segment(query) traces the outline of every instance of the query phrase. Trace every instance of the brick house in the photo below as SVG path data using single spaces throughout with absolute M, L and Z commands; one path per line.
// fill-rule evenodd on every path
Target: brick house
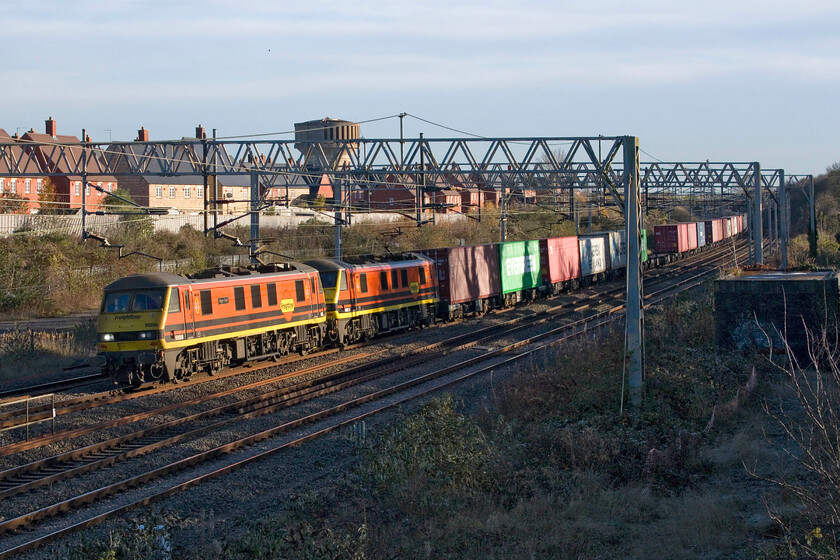
M 27 154 L 33 152 L 41 168 L 62 175 L 48 177 L 55 191 L 55 204 L 59 209 L 81 209 L 84 197 L 86 209 L 90 211 L 103 210 L 102 203 L 108 193 L 118 189 L 118 180 L 114 176 L 88 175 L 87 186 L 83 196 L 82 189 L 83 176 L 69 174 L 81 166 L 83 149 L 78 146 L 67 146 L 61 152 L 64 157 L 59 157 L 59 151 L 46 146 L 35 147 L 25 147 Z M 43 144 L 80 144 L 78 137 L 57 134 L 57 122 L 50 117 L 45 123 L 45 133 L 41 134 L 31 130 L 22 135 L 20 141 L 23 145 L 29 142 Z M 90 159 L 101 157 L 93 150 L 87 153 Z
M 40 168 L 34 159 L 27 154 L 25 148 L 17 142 L 18 138 L 9 136 L 5 130 L 0 129 L 0 149 L 3 154 L 0 158 L 0 194 L 10 199 L 8 205 L 4 204 L 0 210 L 0 212 L 12 211 L 12 207 L 16 213 L 29 213 L 41 211 L 40 197 L 47 180 L 47 176 L 40 176 Z M 12 177 L 10 161 L 16 161 L 18 166 L 17 170 L 34 176 L 24 178 Z
M 367 205 L 371 209 L 376 210 L 402 212 L 416 212 L 417 191 L 415 181 L 412 176 L 405 177 L 402 182 L 397 175 L 390 174 L 385 177 L 385 182 L 371 184 L 366 188 L 354 189 L 354 204 L 361 206 Z M 425 206 L 431 201 L 428 195 L 423 194 L 423 205 Z

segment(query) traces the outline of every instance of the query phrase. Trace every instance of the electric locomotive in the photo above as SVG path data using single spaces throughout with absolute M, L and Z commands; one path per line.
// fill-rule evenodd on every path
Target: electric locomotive
M 297 351 L 303 354 L 322 345 L 326 327 L 326 306 L 318 272 L 309 266 L 297 263 L 286 263 L 281 265 L 219 268 L 190 277 L 166 273 L 141 274 L 122 278 L 106 286 L 97 327 L 100 363 L 104 363 L 103 370 L 121 385 L 137 387 L 145 383 L 160 381 L 178 382 L 201 370 L 211 374 L 231 364 L 255 359 L 274 358 Z

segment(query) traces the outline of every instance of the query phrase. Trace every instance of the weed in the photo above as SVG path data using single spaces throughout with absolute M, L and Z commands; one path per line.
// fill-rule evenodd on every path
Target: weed
M 172 556 L 171 527 L 177 523 L 177 518 L 154 512 L 134 519 L 126 526 L 109 534 L 108 540 L 89 538 L 82 538 L 78 542 L 66 545 L 63 556 L 69 560 L 170 560 Z

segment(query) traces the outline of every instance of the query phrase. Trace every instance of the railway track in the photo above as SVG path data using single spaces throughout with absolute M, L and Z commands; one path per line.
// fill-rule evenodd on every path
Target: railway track
M 0 431 L 12 429 L 79 411 L 88 409 L 94 406 L 104 406 L 172 390 L 177 388 L 256 371 L 277 365 L 286 365 L 295 363 L 308 358 L 298 357 L 289 357 L 277 363 L 252 363 L 242 367 L 237 367 L 215 376 L 200 376 L 179 385 L 166 385 L 135 392 L 117 394 L 112 390 L 74 397 L 70 397 L 59 400 L 54 407 L 50 404 L 33 404 L 26 408 L 22 405 L 0 413 Z M 45 395 L 63 389 L 76 389 L 108 379 L 100 375 L 90 375 L 8 392 L 8 396 L 24 395 L 33 396 Z M 579 306 L 596 305 L 623 291 L 624 286 L 613 284 L 597 285 L 595 292 L 585 297 Z M 693 257 L 693 266 L 700 266 L 713 262 L 732 249 L 725 247 L 719 247 L 714 250 Z M 667 267 L 648 271 L 646 275 L 647 281 L 669 277 L 679 273 L 679 268 Z M 327 350 L 316 354 L 320 357 L 337 352 L 337 350 Z M 361 344 L 348 347 L 348 349 L 366 346 Z
M 203 474 L 168 484 L 166 489 L 116 507 L 103 506 L 105 511 L 93 514 L 87 519 L 0 552 L 0 558 L 37 546 L 44 539 L 51 539 L 141 504 L 160 499 L 255 461 L 267 455 L 309 440 L 459 381 L 522 358 L 537 349 L 521 350 L 526 345 L 553 338 L 539 347 L 556 343 L 580 332 L 616 320 L 622 316 L 623 302 L 615 300 L 607 309 L 589 312 L 585 317 L 480 354 L 454 365 L 437 368 L 372 391 L 363 396 L 349 398 L 340 403 L 237 439 L 150 470 L 3 521 L 0 531 L 9 531 L 29 526 L 38 521 L 92 502 L 98 502 L 117 493 L 199 465 L 307 425 L 311 426 L 306 435 L 282 441 L 268 449 L 213 469 Z M 275 390 L 214 409 L 215 413 L 200 418 L 194 414 L 151 432 L 138 431 L 130 441 L 115 438 L 99 446 L 70 452 L 0 473 L 0 499 L 5 500 L 12 496 L 90 472 L 191 439 L 234 423 L 269 414 L 377 379 L 394 376 L 396 372 L 422 364 L 427 371 L 429 363 L 428 353 L 416 352 L 397 360 L 393 357 L 381 358 L 377 364 L 367 364 L 289 388 Z M 568 302 L 530 317 L 521 318 L 438 343 L 442 354 L 452 354 L 497 340 L 568 315 L 570 309 L 577 314 L 595 307 L 592 302 Z M 699 283 L 717 270 L 708 268 L 711 258 L 693 264 L 694 272 L 681 272 L 678 278 L 663 274 L 658 282 L 650 282 L 644 305 L 649 306 L 678 291 Z M 397 396 L 415 386 L 435 382 L 434 386 L 412 395 Z M 346 418 L 347 411 L 364 406 L 372 406 Z M 190 427 L 211 417 L 215 418 L 212 423 L 199 427 Z M 372 405 L 390 397 L 396 399 L 389 403 Z M 474 372 L 464 373 L 464 368 L 476 368 Z M 329 422 L 320 428 L 318 422 Z

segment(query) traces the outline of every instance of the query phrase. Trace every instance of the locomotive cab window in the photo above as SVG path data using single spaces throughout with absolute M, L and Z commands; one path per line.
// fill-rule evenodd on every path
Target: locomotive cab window
M 165 294 L 165 289 L 159 289 L 155 290 L 148 290 L 113 292 L 106 292 L 103 299 L 102 312 L 119 312 L 158 310 L 162 310 Z
M 306 300 L 305 293 L 305 289 L 303 280 L 296 280 L 295 282 L 296 298 L 298 302 L 302 302 Z
M 346 276 L 344 272 L 345 271 L 340 271 L 339 274 L 339 291 L 343 291 L 347 290 L 347 285 Z
M 392 270 L 391 273 L 391 285 L 392 289 L 397 289 L 399 286 L 399 272 L 396 270 Z
M 276 283 L 268 283 L 267 286 L 267 298 L 269 306 L 277 306 L 277 296 Z
M 426 273 L 425 269 L 422 265 L 419 269 L 419 284 L 423 286 L 426 282 Z
M 251 294 L 252 308 L 259 308 L 262 306 L 260 285 L 256 284 L 250 286 Z
M 329 289 L 335 288 L 337 281 L 338 271 L 321 271 L 320 276 L 322 283 L 323 287 Z
M 176 313 L 180 312 L 180 300 L 177 288 L 171 288 L 169 296 L 169 300 L 168 313 Z
M 399 272 L 401 272 L 401 277 L 402 287 L 407 287 L 409 286 L 408 275 L 408 271 L 407 269 L 403 269 Z
M 381 271 L 380 273 L 380 277 L 381 289 L 383 290 L 387 290 L 388 288 L 388 276 L 386 271 Z
M 365 273 L 361 273 L 359 277 L 360 292 L 363 293 L 367 293 L 368 288 L 367 287 L 367 278 Z

